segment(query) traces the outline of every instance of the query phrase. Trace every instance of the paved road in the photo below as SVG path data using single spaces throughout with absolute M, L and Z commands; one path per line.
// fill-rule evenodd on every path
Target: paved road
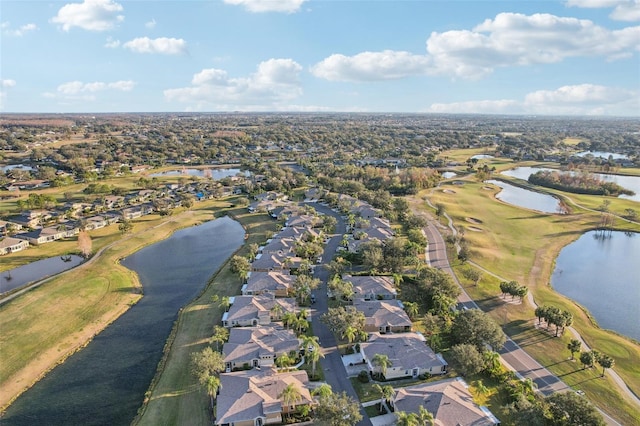
M 504 363 L 522 377 L 531 379 L 537 386 L 539 391 L 546 396 L 555 392 L 564 391 L 571 388 L 541 365 L 536 361 L 512 340 L 508 337 L 505 345 L 499 352 L 501 355 Z M 449 264 L 446 251 L 446 245 L 437 227 L 437 223 L 429 219 L 427 227 L 424 230 L 427 237 L 428 243 L 427 253 L 430 266 L 444 270 L 452 276 L 456 282 L 460 285 Z M 462 292 L 457 301 L 463 306 L 470 308 L 479 308 L 475 302 L 471 299 L 461 286 Z
M 327 283 L 329 276 L 329 271 L 320 265 L 315 268 L 314 277 L 321 279 L 321 286 L 315 290 L 316 301 L 311 310 L 311 317 L 314 334 L 318 337 L 325 357 L 320 359 L 320 364 L 323 369 L 325 380 L 332 388 L 334 392 L 338 393 L 344 391 L 358 402 L 358 397 L 348 377 L 347 372 L 342 362 L 341 356 L 337 347 L 337 342 L 332 332 L 320 320 L 320 316 L 328 310 Z M 328 262 L 332 259 L 341 242 L 343 235 L 346 231 L 345 223 L 341 216 L 326 206 L 316 203 L 309 203 L 319 212 L 333 216 L 337 219 L 336 234 L 331 237 L 324 250 L 323 261 Z M 363 419 L 356 425 L 361 426 L 372 426 L 372 423 L 362 408 L 360 409 Z

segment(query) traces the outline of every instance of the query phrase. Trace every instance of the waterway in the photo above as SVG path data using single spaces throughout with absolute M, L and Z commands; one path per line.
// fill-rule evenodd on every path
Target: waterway
M 180 308 L 189 302 L 202 290 L 213 273 L 244 242 L 244 231 L 240 224 L 229 218 L 221 218 L 201 225 L 178 231 L 168 239 L 147 247 L 123 260 L 122 264 L 137 272 L 144 289 L 144 298 L 101 333 L 85 348 L 69 358 L 15 401 L 0 421 L 2 426 L 17 425 L 129 425 L 135 416 L 156 370 L 165 343 Z
M 186 168 L 179 170 L 172 170 L 151 174 L 150 177 L 171 176 L 187 176 L 208 177 L 212 179 L 217 180 L 242 174 L 248 176 L 248 172 L 242 172 L 242 170 L 237 168 L 209 169 Z
M 58 256 L 40 260 L 9 270 L 2 272 L 0 282 L 0 294 L 16 289 L 30 283 L 41 280 L 45 278 L 59 273 L 72 268 L 80 264 L 83 260 L 82 256 L 73 255 L 61 257 Z
M 558 199 L 547 194 L 540 193 L 515 186 L 505 182 L 496 180 L 487 180 L 486 182 L 500 187 L 501 191 L 495 197 L 502 201 L 523 208 L 539 211 L 545 213 L 558 213 L 560 204 Z
M 633 195 L 620 195 L 619 198 L 629 199 L 630 200 L 640 202 L 640 176 L 627 176 L 611 174 L 597 173 L 593 174 L 601 179 L 617 183 L 619 185 L 636 193 Z M 556 169 L 532 167 L 519 167 L 501 172 L 502 175 L 513 177 L 524 180 L 527 180 L 530 175 L 542 170 L 549 170 L 561 171 Z
M 602 328 L 610 329 L 640 341 L 640 261 L 640 234 L 635 233 L 591 231 L 584 234 L 577 240 L 562 249 L 556 261 L 556 266 L 551 278 L 551 284 L 555 290 L 586 307 Z

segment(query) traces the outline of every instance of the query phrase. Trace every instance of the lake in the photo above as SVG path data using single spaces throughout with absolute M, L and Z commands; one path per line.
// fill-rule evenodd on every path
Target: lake
M 170 170 L 168 171 L 150 174 L 151 177 L 170 176 L 187 176 L 208 177 L 212 179 L 217 180 L 242 174 L 247 177 L 249 172 L 244 172 L 240 169 L 234 168 L 225 168 L 215 169 L 217 168 L 204 169 L 187 168 L 179 170 Z
M 137 272 L 144 289 L 144 297 L 135 305 L 97 336 L 87 347 L 70 357 L 15 401 L 8 409 L 1 421 L 2 426 L 15 425 L 129 425 L 137 413 L 161 358 L 164 345 L 180 309 L 198 295 L 214 272 L 244 243 L 244 230 L 239 223 L 229 218 L 221 218 L 201 225 L 178 231 L 168 239 L 144 248 L 123 260 L 122 264 Z
M 58 256 L 40 260 L 0 273 L 1 277 L 0 282 L 0 294 L 7 292 L 33 282 L 41 280 L 45 278 L 59 273 L 72 268 L 80 264 L 84 259 L 80 256 L 72 255 L 64 260 Z
M 604 180 L 614 182 L 626 189 L 632 190 L 636 195 L 621 195 L 617 198 L 622 198 L 640 202 L 640 176 L 627 176 L 610 174 L 594 173 L 593 174 Z M 501 172 L 503 175 L 525 180 L 527 180 L 530 175 L 542 170 L 549 170 L 560 171 L 560 170 L 548 168 L 530 167 L 519 167 Z
M 558 213 L 560 204 L 558 199 L 547 194 L 540 193 L 515 186 L 508 183 L 496 180 L 488 180 L 484 182 L 500 186 L 501 191 L 496 194 L 496 198 L 507 203 L 524 208 L 539 211 L 545 213 Z
M 448 171 L 446 172 L 441 173 L 442 178 L 444 179 L 448 179 L 453 178 L 457 176 L 457 173 Z
M 610 157 L 614 160 L 621 159 L 625 159 L 629 158 L 625 155 L 617 153 L 610 152 L 594 151 L 585 151 L 576 154 L 577 156 L 584 157 L 588 155 L 592 155 L 593 157 L 597 157 L 607 159 Z
M 551 277 L 551 285 L 557 291 L 586 307 L 602 328 L 610 329 L 640 341 L 640 261 L 640 234 L 619 232 L 590 231 L 584 234 L 577 240 L 562 249 L 556 261 L 555 269 Z

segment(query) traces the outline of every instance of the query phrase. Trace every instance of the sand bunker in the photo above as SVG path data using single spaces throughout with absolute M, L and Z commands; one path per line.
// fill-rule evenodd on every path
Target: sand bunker
M 467 229 L 471 231 L 478 232 L 482 232 L 484 231 L 480 228 L 473 226 L 468 226 Z
M 482 189 L 487 190 L 493 190 L 493 188 L 487 186 L 483 186 Z
M 455 194 L 456 192 L 452 190 L 448 189 L 446 189 L 441 192 L 445 193 L 450 194 Z
M 482 224 L 483 222 L 479 219 L 471 217 L 466 217 L 465 220 L 471 223 L 478 224 Z

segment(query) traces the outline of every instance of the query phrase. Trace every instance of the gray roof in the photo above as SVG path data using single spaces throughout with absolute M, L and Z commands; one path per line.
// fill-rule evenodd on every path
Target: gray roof
M 344 275 L 343 280 L 351 282 L 353 284 L 354 296 L 356 298 L 360 298 L 370 294 L 377 295 L 382 295 L 387 294 L 395 296 L 397 293 L 395 287 L 393 278 L 388 276 L 358 276 Z
M 421 405 L 434 415 L 436 425 L 443 426 L 453 425 L 470 426 L 484 426 L 495 425 L 500 423 L 486 407 L 480 407 L 474 402 L 465 382 L 460 378 L 454 378 L 397 389 L 393 401 L 396 411 L 402 411 L 410 413 L 417 413 Z
M 298 388 L 303 398 L 297 405 L 313 403 L 308 387 L 308 379 L 306 371 L 294 371 L 277 373 L 274 369 L 251 370 L 220 374 L 221 388 L 217 401 L 217 415 L 216 424 L 221 424 L 245 421 L 251 421 L 259 417 L 265 417 L 269 413 L 278 413 L 282 411 L 282 406 L 279 396 L 289 383 Z
M 282 307 L 283 312 L 296 312 L 296 304 L 293 298 L 276 298 L 270 294 L 265 294 L 256 296 L 235 296 L 234 300 L 227 313 L 226 320 L 230 323 L 233 321 L 249 321 L 254 318 L 258 318 L 258 313 L 270 313 L 272 308 L 277 304 Z
M 364 314 L 365 318 L 365 325 L 369 326 L 380 327 L 411 327 L 412 323 L 405 311 L 400 306 L 398 301 L 380 301 L 378 300 L 366 301 L 359 299 L 354 301 L 353 305 L 356 309 Z
M 298 350 L 299 346 L 299 341 L 293 330 L 287 330 L 280 326 L 261 326 L 259 327 L 231 328 L 228 342 L 223 345 L 223 353 L 225 362 L 243 362 L 255 359 L 259 359 L 264 355 L 271 355 L 275 357 L 284 353 L 288 353 L 293 350 Z
M 410 369 L 418 367 L 425 370 L 435 367 L 447 366 L 446 362 L 435 354 L 431 348 L 424 342 L 424 338 L 416 332 L 408 332 L 407 333 L 385 334 L 371 333 L 368 341 L 361 343 L 361 350 L 367 359 L 370 360 L 377 354 L 386 355 L 392 363 L 392 367 L 402 367 L 406 369 Z
M 284 271 L 270 271 L 268 272 L 252 271 L 248 277 L 246 286 L 244 290 L 251 293 L 272 292 L 279 290 L 287 290 L 291 288 L 296 279 L 296 277 Z

